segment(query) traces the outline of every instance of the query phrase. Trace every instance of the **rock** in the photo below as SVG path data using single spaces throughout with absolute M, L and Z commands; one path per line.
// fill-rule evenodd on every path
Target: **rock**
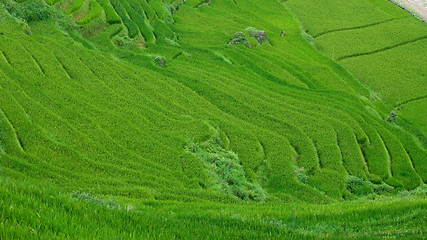
M 257 30 L 256 28 L 252 27 L 251 27 L 246 28 L 246 29 L 251 37 L 255 39 L 261 44 L 264 42 L 269 42 L 268 39 L 266 32 L 263 30 Z

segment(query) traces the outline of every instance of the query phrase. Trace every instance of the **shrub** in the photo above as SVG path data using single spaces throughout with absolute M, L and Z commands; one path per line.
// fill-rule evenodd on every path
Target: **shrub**
M 55 12 L 53 8 L 43 2 L 44 1 L 37 0 L 35 1 L 31 1 L 22 3 L 18 3 L 11 1 L 7 1 L 5 4 L 6 9 L 12 16 L 25 21 L 29 23 L 33 21 L 41 21 L 51 19 L 55 16 Z
M 374 184 L 369 181 L 361 179 L 357 177 L 349 175 L 347 181 L 347 190 L 354 194 L 358 196 L 367 196 L 374 193 L 380 195 L 386 193 L 392 193 L 395 189 L 395 188 L 385 183 L 381 184 L 382 185 Z
M 352 176 L 350 175 L 347 180 L 347 190 L 348 190 L 352 193 L 359 196 L 366 195 L 373 193 L 373 185 L 371 182 L 367 181 L 366 181 L 355 176 Z
M 239 157 L 233 151 L 224 149 L 222 141 L 218 131 L 216 130 L 215 135 L 206 141 L 199 143 L 195 143 L 191 142 L 187 144 L 185 148 L 187 152 L 194 154 L 203 164 L 210 178 L 210 182 L 204 185 L 207 187 L 218 190 L 224 193 L 232 195 L 244 200 L 265 201 L 267 197 L 267 194 L 259 184 L 254 184 L 247 179 L 246 174 L 243 167 L 240 163 Z
M 23 31 L 28 35 L 32 34 L 31 33 L 31 29 L 28 24 L 31 22 L 49 20 L 54 20 L 56 25 L 59 29 L 63 30 L 69 33 L 78 29 L 77 25 L 73 21 L 70 17 L 66 15 L 61 11 L 54 8 L 46 4 L 40 0 L 34 0 L 36 1 L 31 1 L 19 3 L 12 1 L 4 1 L 3 5 L 6 11 L 19 22 L 21 23 Z
M 397 122 L 398 113 L 397 113 L 396 109 L 394 110 L 392 110 L 388 116 L 387 115 L 386 121 L 390 123 L 395 122 Z
M 165 57 L 161 56 L 157 56 L 154 58 L 154 62 L 159 66 L 163 68 L 165 68 L 167 65 L 167 61 Z
M 414 197 L 416 196 L 425 197 L 423 198 L 427 197 L 427 185 L 425 184 L 422 185 L 412 190 L 408 191 L 409 190 L 404 190 L 400 192 L 399 192 L 398 196 L 403 197 Z
M 373 189 L 376 194 L 380 195 L 386 193 L 392 193 L 395 189 L 395 188 L 391 186 L 384 183 L 385 184 L 378 185 L 374 185 L 374 188 Z
M 231 45 L 243 44 L 244 45 L 248 48 L 249 48 L 253 47 L 251 45 L 244 34 L 245 33 L 240 32 L 236 32 L 233 38 L 228 44 Z
M 295 167 L 294 172 L 295 175 L 298 181 L 304 184 L 306 184 L 308 181 L 308 177 L 306 171 L 304 167 Z
M 131 38 L 127 35 L 123 33 L 122 33 L 112 38 L 112 41 L 116 46 L 125 48 L 130 49 L 134 48 L 136 46 L 135 41 L 135 39 Z
M 103 206 L 105 206 L 109 208 L 116 208 L 120 209 L 120 205 L 116 200 L 110 199 L 103 199 L 97 196 L 90 193 L 83 192 L 79 191 L 75 191 L 71 193 L 73 197 L 79 200 L 84 201 L 98 205 Z

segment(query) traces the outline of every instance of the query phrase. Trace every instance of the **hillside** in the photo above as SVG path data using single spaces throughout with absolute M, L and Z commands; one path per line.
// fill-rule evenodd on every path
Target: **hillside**
M 339 238 L 362 238 L 365 232 L 378 239 L 388 231 L 399 237 L 423 237 L 426 208 L 427 151 L 425 99 L 427 69 L 423 67 L 427 54 L 427 25 L 385 0 L 329 1 L 321 4 L 311 0 L 180 1 L 166 0 L 73 0 L 21 1 L 8 0 L 0 3 L 0 188 L 5 194 L 0 196 L 0 238 L 50 237 L 63 238 L 204 238 L 316 238 L 328 236 Z M 25 207 L 24 200 L 31 202 L 31 207 Z M 367 217 L 371 225 L 363 225 Z M 61 222 L 71 223 L 67 228 Z
M 427 89 L 426 83 L 426 72 L 422 66 L 426 60 L 427 36 L 427 25 L 396 6 L 392 2 L 380 4 L 381 1 L 347 1 L 343 4 L 339 1 L 329 0 L 324 4 L 330 7 L 321 7 L 308 3 L 312 1 L 299 1 L 291 0 L 287 2 L 299 18 L 307 30 L 315 39 L 317 48 L 326 55 L 334 59 L 356 76 L 361 83 L 370 88 L 385 103 L 398 108 L 400 113 L 426 135 L 426 112 L 422 111 L 426 106 Z M 357 17 L 364 21 L 354 21 L 355 17 L 335 8 L 336 4 L 345 5 L 348 9 L 357 5 L 363 5 L 368 11 L 357 13 Z M 340 19 L 332 24 L 318 24 L 315 13 L 324 16 L 333 13 L 334 18 L 330 18 L 329 21 Z

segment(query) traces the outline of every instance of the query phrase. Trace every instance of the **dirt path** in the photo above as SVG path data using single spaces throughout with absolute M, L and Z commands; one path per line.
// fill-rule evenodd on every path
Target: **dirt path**
M 397 3 L 405 7 L 409 10 L 413 11 L 414 14 L 419 15 L 425 20 L 427 20 L 427 0 L 393 0 Z

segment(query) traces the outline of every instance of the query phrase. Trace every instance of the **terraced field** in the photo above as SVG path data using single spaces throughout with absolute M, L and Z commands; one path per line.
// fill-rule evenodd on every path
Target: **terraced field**
M 425 117 L 426 71 L 422 64 L 426 59 L 427 26 L 386 0 L 328 1 L 322 4 L 309 0 L 244 0 L 203 1 L 141 0 L 84 0 L 16 1 L 8 0 L 0 3 L 0 186 L 0 238 L 127 238 L 273 238 L 317 239 L 322 237 L 345 238 L 383 237 L 387 234 L 401 238 L 425 237 L 427 158 L 427 145 Z
M 342 5 L 340 1 L 328 1 L 319 9 L 308 0 L 304 1 L 289 0 L 288 4 L 303 23 L 305 28 L 313 35 L 318 49 L 326 55 L 334 59 L 346 68 L 366 86 L 375 91 L 390 108 L 403 105 L 409 102 L 425 98 L 427 93 L 426 80 L 426 71 L 422 64 L 426 61 L 427 37 L 427 24 L 411 16 L 408 12 L 402 11 L 392 3 L 378 0 L 348 1 L 344 4 L 350 8 L 358 5 L 363 5 L 369 10 L 357 13 L 358 17 L 363 18 L 367 22 L 353 21 L 354 17 L 345 11 L 340 11 L 333 6 Z M 420 115 L 414 116 L 402 110 L 403 116 L 422 129 L 427 123 L 424 108 L 418 108 Z M 320 15 L 328 15 L 331 11 L 335 14 L 321 19 L 321 23 L 317 22 L 317 15 L 311 14 L 315 10 Z M 341 20 L 334 23 L 340 25 L 333 25 L 328 22 L 337 18 Z

